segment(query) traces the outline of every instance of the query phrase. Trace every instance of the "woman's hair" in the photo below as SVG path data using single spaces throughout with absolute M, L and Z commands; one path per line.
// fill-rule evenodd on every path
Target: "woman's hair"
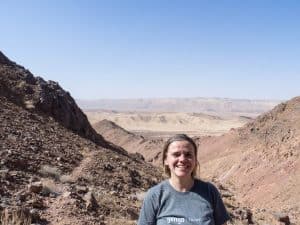
M 196 165 L 192 172 L 192 177 L 195 177 L 197 173 L 197 170 L 199 166 L 199 163 L 197 159 L 197 150 L 198 152 L 197 146 L 193 139 L 188 136 L 185 134 L 177 134 L 168 139 L 163 148 L 162 161 L 165 174 L 167 174 L 170 178 L 171 174 L 169 167 L 164 163 L 167 156 L 168 149 L 170 144 L 176 141 L 186 141 L 190 143 L 193 146 L 195 155 L 196 163 Z

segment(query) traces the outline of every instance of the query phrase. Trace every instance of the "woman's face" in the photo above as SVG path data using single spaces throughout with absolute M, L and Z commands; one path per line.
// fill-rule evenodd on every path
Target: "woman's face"
M 176 177 L 181 178 L 190 177 L 196 165 L 196 161 L 195 150 L 192 144 L 187 141 L 183 140 L 185 141 L 175 141 L 170 144 L 167 153 L 165 161 L 164 159 L 164 164 L 169 167 L 171 175 L 171 177 Z

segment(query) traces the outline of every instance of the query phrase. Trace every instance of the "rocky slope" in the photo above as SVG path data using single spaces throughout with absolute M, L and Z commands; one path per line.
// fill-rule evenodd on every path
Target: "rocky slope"
M 300 97 L 297 97 L 277 106 L 269 112 L 259 117 L 254 121 L 239 129 L 233 130 L 229 133 L 220 137 L 199 138 L 200 152 L 199 158 L 203 176 L 216 178 L 224 184 L 234 187 L 238 198 L 244 203 L 258 210 L 263 208 L 274 214 L 279 213 L 287 213 L 295 222 L 300 223 L 300 160 Z
M 40 77 L 35 77 L 25 68 L 10 61 L 0 50 L 0 95 L 5 97 L 16 104 L 36 113 L 43 114 L 53 117 L 54 119 L 67 128 L 73 131 L 81 136 L 89 139 L 105 147 L 115 148 L 116 151 L 122 152 L 122 149 L 109 143 L 102 138 L 101 135 L 97 134 L 88 121 L 86 116 L 76 104 L 70 93 L 61 88 L 57 82 L 51 81 L 47 81 L 47 82 Z
M 165 139 L 161 138 L 153 139 L 138 135 L 135 134 L 126 130 L 115 123 L 111 121 L 107 120 L 103 120 L 93 125 L 93 126 L 97 132 L 103 136 L 106 139 L 124 148 L 131 153 L 139 153 L 143 155 L 146 161 L 150 162 L 156 166 L 160 166 L 161 162 L 160 159 L 161 155 L 160 155 Z
M 51 82 L 45 82 L 40 78 L 35 78 L 30 72 L 10 61 L 0 53 L 0 173 L 0 224 L 130 224 L 134 224 L 137 217 L 140 204 L 140 194 L 156 183 L 161 179 L 161 172 L 145 162 L 138 154 L 130 154 L 106 141 L 92 129 L 82 112 L 76 105 L 69 94 Z M 40 98 L 47 99 L 43 102 Z
M 193 137 L 199 146 L 199 159 L 201 167 L 201 171 L 200 176 L 204 179 L 214 180 L 217 183 L 221 183 L 226 190 L 224 195 L 226 200 L 227 207 L 231 207 L 235 212 L 240 210 L 241 207 L 232 202 L 231 195 L 241 205 L 250 207 L 245 211 L 251 214 L 252 222 L 258 224 L 282 224 L 299 223 L 300 194 L 299 192 L 300 178 L 299 174 L 300 167 L 299 158 L 300 150 L 299 146 L 300 134 L 300 96 L 289 101 L 279 105 L 269 112 L 260 116 L 255 120 L 238 129 L 232 129 L 230 132 L 219 137 L 208 136 L 198 137 Z M 151 162 L 155 165 L 160 165 L 161 161 L 160 153 L 163 145 L 163 140 L 153 140 L 136 135 L 127 131 L 110 121 L 104 120 L 95 125 L 95 129 L 106 138 L 117 143 L 133 152 L 138 152 L 142 154 L 147 161 Z M 145 146 L 148 142 L 148 151 Z M 229 189 L 231 194 L 227 194 Z

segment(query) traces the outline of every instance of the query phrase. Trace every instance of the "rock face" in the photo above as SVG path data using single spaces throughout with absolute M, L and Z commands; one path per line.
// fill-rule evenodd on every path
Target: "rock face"
M 5 97 L 11 101 L 31 111 L 34 111 L 38 113 L 42 113 L 52 117 L 62 125 L 83 137 L 91 140 L 105 147 L 115 148 L 117 151 L 125 153 L 122 149 L 104 140 L 102 136 L 98 134 L 91 126 L 87 119 L 86 115 L 82 111 L 76 104 L 74 100 L 68 92 L 61 88 L 57 82 L 51 81 L 47 82 L 40 77 L 36 77 L 23 67 L 12 62 L 0 52 L 0 95 Z

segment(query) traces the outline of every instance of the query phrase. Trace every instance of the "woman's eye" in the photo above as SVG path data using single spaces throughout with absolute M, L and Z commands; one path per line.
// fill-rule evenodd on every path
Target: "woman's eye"
M 185 156 L 189 158 L 193 156 L 192 155 L 191 153 L 186 153 Z

